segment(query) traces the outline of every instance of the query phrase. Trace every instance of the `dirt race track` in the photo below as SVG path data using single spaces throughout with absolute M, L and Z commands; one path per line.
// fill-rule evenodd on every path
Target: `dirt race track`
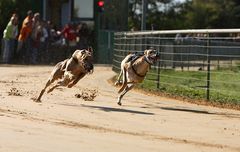
M 52 93 L 43 95 L 42 103 L 33 102 L 31 98 L 36 97 L 44 85 L 53 67 L 51 66 L 10 66 L 0 65 L 0 152 L 108 152 L 171 152 L 175 151 L 180 152 L 240 152 L 240 111 L 222 109 L 204 106 L 200 106 L 172 99 L 148 95 L 133 91 L 125 96 L 122 101 L 123 106 L 117 106 L 117 89 L 106 81 L 114 75 L 110 68 L 97 66 L 93 74 L 85 77 L 74 87 L 70 89 L 64 88 L 56 89 Z M 81 98 L 76 98 L 75 94 L 80 94 L 84 89 L 93 90 L 97 90 L 97 97 L 92 101 L 86 101 Z

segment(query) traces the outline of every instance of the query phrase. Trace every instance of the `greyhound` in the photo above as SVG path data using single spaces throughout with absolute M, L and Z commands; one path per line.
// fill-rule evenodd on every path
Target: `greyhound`
M 122 106 L 121 100 L 124 95 L 136 85 L 134 84 L 140 83 L 143 81 L 151 65 L 159 59 L 159 56 L 156 50 L 150 49 L 144 51 L 144 55 L 137 57 L 133 54 L 130 54 L 125 57 L 121 63 L 121 70 L 116 82 L 115 81 L 115 85 L 120 85 L 121 83 L 120 79 L 122 75 L 122 85 L 118 92 L 120 94 L 118 97 L 118 105 Z
M 81 50 L 77 50 L 72 54 L 71 58 L 67 59 L 56 64 L 48 79 L 48 80 L 45 86 L 41 91 L 37 99 L 36 100 L 37 102 L 41 102 L 41 98 L 47 88 L 54 82 L 59 79 L 60 79 L 57 83 L 52 86 L 47 92 L 48 93 L 52 92 L 54 89 L 60 86 L 66 86 L 69 88 L 73 87 L 74 85 L 88 73 L 93 73 L 93 63 L 92 65 L 93 51 L 91 47 L 90 48 Z

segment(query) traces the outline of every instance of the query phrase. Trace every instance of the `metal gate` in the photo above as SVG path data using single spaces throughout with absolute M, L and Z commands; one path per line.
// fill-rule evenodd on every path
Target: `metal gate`
M 97 54 L 96 52 L 97 62 L 99 64 L 112 64 L 113 52 L 113 46 L 114 32 L 112 31 L 103 30 L 99 30 L 98 34 L 97 45 Z

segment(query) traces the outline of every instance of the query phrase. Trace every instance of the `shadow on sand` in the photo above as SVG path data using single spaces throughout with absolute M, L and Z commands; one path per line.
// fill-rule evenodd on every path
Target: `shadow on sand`
M 102 106 L 95 106 L 85 105 L 81 104 L 81 106 L 82 107 L 97 109 L 107 112 L 123 112 L 137 114 L 150 115 L 154 115 L 154 113 L 140 111 L 134 110 L 124 109 L 121 107 L 117 108 Z M 72 104 L 61 103 L 60 105 L 69 106 L 75 107 L 80 105 Z
M 123 107 L 116 108 L 103 106 L 95 106 L 80 104 L 82 105 L 70 104 L 63 103 L 59 105 L 69 106 L 73 106 L 74 107 L 79 106 L 89 108 L 98 109 L 107 112 L 122 112 L 135 114 L 150 115 L 155 115 L 155 113 L 139 111 L 137 110 L 123 109 Z M 238 114 L 225 113 L 211 112 L 203 110 L 199 110 L 186 108 L 170 107 L 162 107 L 158 106 L 157 109 L 159 109 L 171 111 L 187 112 L 191 113 L 202 114 L 213 115 L 217 115 L 232 118 L 240 118 L 240 115 Z M 150 108 L 151 110 L 151 107 L 143 107 L 146 108 Z
M 176 111 L 187 112 L 195 113 L 202 114 L 211 114 L 216 115 L 217 113 L 210 112 L 201 110 L 189 109 L 181 108 L 177 108 L 165 107 L 161 107 L 161 109 L 166 110 Z
M 192 109 L 182 108 L 178 108 L 166 107 L 162 107 L 159 109 L 166 110 L 174 111 L 187 112 L 199 114 L 204 114 L 213 115 L 217 115 L 226 117 L 231 118 L 240 118 L 240 115 L 238 114 L 229 113 L 219 112 L 212 112 L 201 110 Z
M 136 114 L 152 115 L 154 115 L 154 113 L 146 112 L 139 111 L 135 110 L 123 109 L 120 107 L 121 108 L 116 108 L 101 106 L 96 106 L 82 105 L 84 107 L 92 108 L 97 109 L 104 110 L 102 111 L 109 112 L 124 112 Z

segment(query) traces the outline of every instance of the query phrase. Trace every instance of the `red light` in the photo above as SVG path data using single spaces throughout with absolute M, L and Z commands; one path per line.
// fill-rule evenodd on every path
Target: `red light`
M 104 5 L 104 1 L 98 1 L 98 5 L 99 7 L 103 7 Z

